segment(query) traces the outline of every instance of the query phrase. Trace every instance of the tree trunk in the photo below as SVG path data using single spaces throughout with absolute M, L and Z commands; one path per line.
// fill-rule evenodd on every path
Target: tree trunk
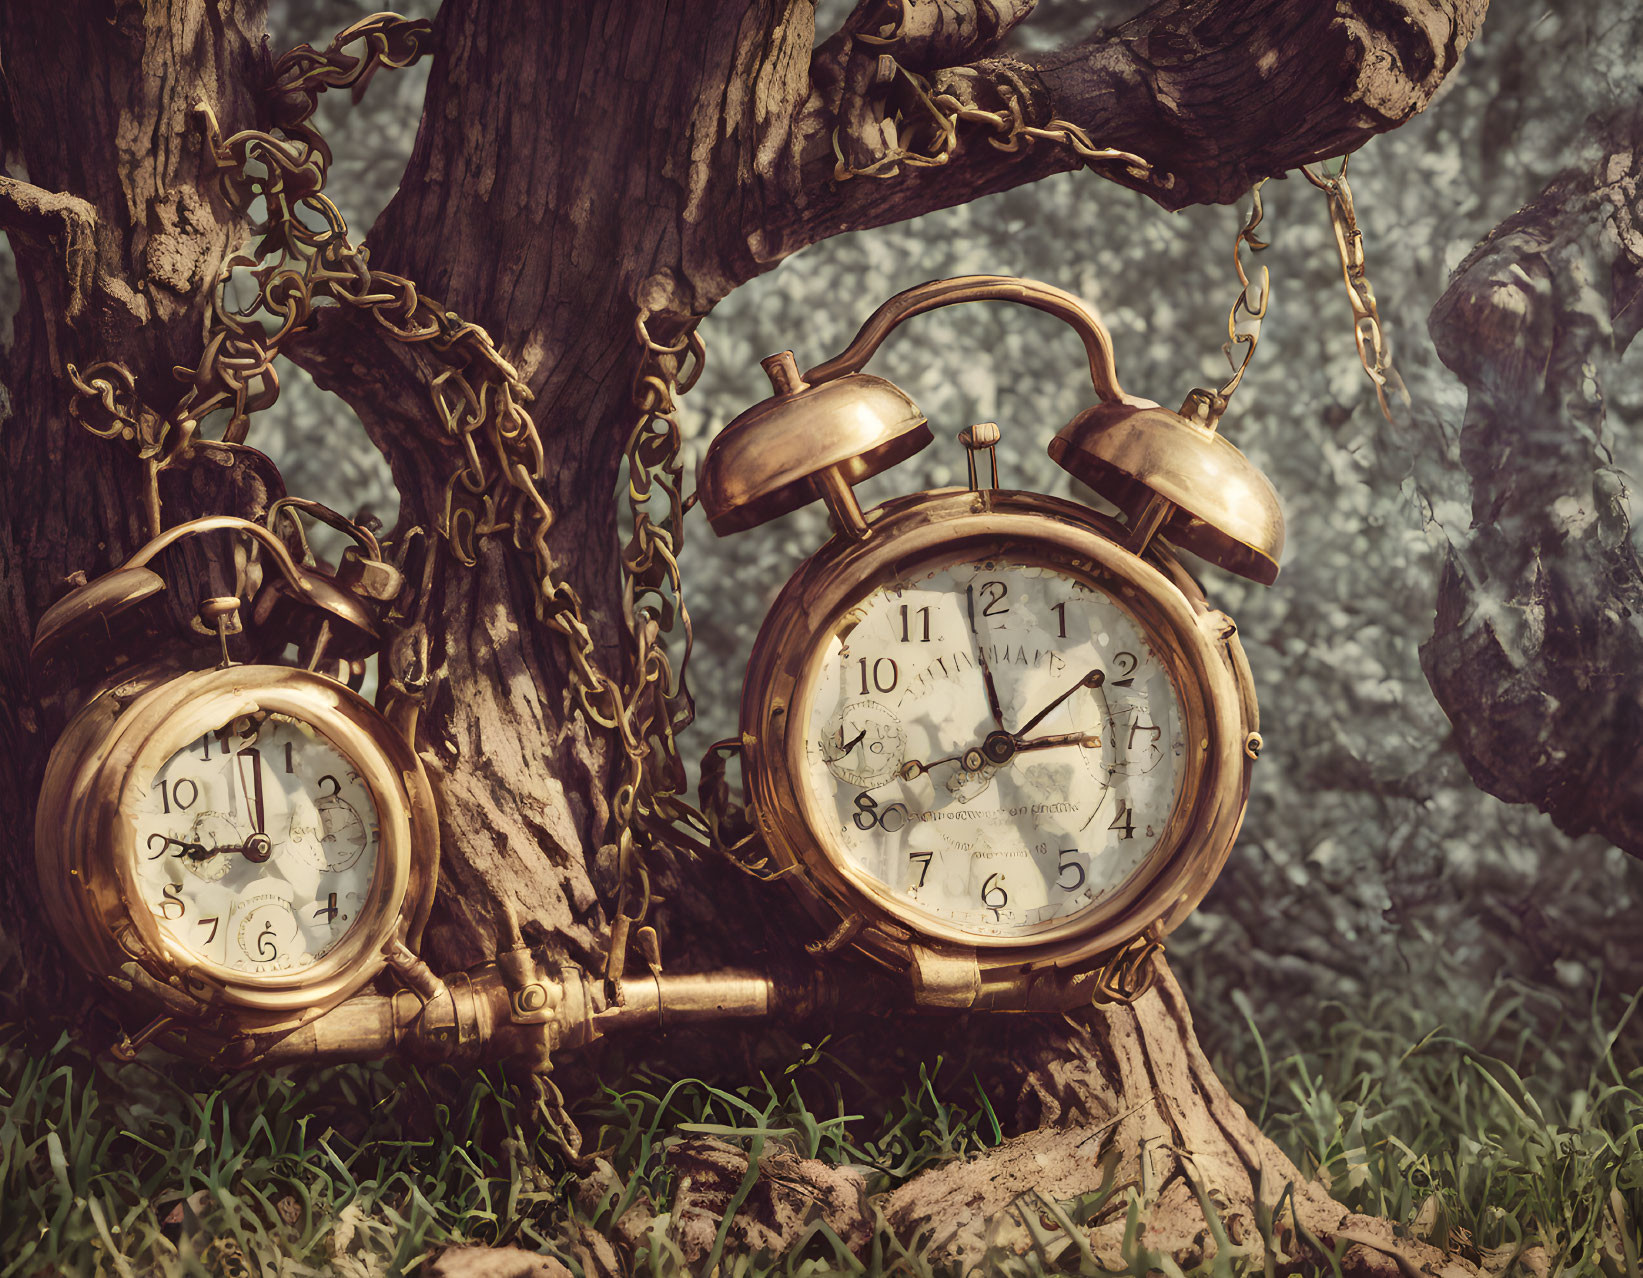
M 489 332 L 529 385 L 546 461 L 540 490 L 557 515 L 548 540 L 560 573 L 578 592 L 604 669 L 622 665 L 616 489 L 642 351 L 633 328 L 642 307 L 657 341 L 675 341 L 729 291 L 809 242 L 962 201 L 1075 165 L 1073 153 L 1049 143 L 1004 153 L 970 130 L 946 165 L 843 180 L 835 176 L 834 126 L 856 167 L 874 165 L 917 136 L 916 124 L 871 72 L 888 51 L 968 103 L 1045 125 L 1061 119 L 1150 160 L 1145 172 L 1111 171 L 1169 206 L 1237 197 L 1254 178 L 1352 147 L 1423 107 L 1481 21 L 1482 3 L 1163 2 L 1114 32 L 1039 62 L 983 57 L 1030 6 L 976 3 L 974 20 L 949 30 L 909 0 L 901 36 L 868 46 L 853 37 L 885 25 L 880 5 L 867 3 L 815 53 L 810 0 L 543 6 L 522 19 L 516 7 L 452 0 L 440 11 L 423 125 L 398 194 L 370 234 L 373 268 L 395 272 Z M 61 999 L 57 942 L 40 930 L 28 824 L 45 756 L 69 703 L 34 687 L 26 661 L 29 634 L 69 573 L 105 571 L 140 540 L 135 468 L 68 420 L 64 363 L 119 359 L 135 372 L 142 400 L 163 414 L 177 399 L 168 368 L 196 364 L 209 288 L 238 231 L 213 195 L 189 109 L 203 97 L 227 130 L 257 124 L 253 98 L 268 72 L 256 50 L 257 5 L 156 4 L 108 23 L 94 6 L 66 2 L 0 11 L 8 154 L 29 176 L 0 185 L 0 219 L 17 245 L 26 301 L 3 375 L 9 398 L 0 489 L 0 745 L 0 815 L 19 838 L 5 850 L 7 933 L 37 994 Z M 526 940 L 599 970 L 618 888 L 611 844 L 613 741 L 574 709 L 563 642 L 535 619 L 532 568 L 504 537 L 484 537 L 472 568 L 439 556 L 427 613 L 433 657 L 421 741 L 442 805 L 441 890 L 423 949 L 437 971 L 490 958 L 506 907 L 523 920 Z M 1206 1247 L 1202 1196 L 1245 1246 L 1290 1185 L 1294 1220 L 1326 1245 L 1363 1233 L 1362 1270 L 1440 1261 L 1377 1223 L 1351 1221 L 1256 1133 L 1198 1052 L 1180 991 L 1165 970 L 1158 989 L 1129 1009 L 1011 1020 L 996 1071 L 1020 1099 L 1017 1137 L 979 1164 L 925 1174 L 894 1195 L 890 1218 L 909 1231 L 965 1203 L 1002 1218 L 1032 1190 L 1053 1198 L 1096 1187 L 1105 1149 L 1157 1206 L 1156 1245 L 1181 1254 Z M 436 526 L 459 453 L 438 430 L 419 357 L 357 314 L 331 309 L 286 350 L 354 408 L 393 468 L 405 525 Z M 707 969 L 729 962 L 809 963 L 788 904 L 722 863 L 664 847 L 653 860 L 663 952 L 671 969 Z M 238 489 L 167 493 L 170 519 L 211 507 L 256 516 L 269 491 L 247 480 Z M 929 1020 L 893 1027 L 920 1054 L 974 1032 L 974 1022 Z M 949 1255 L 973 1255 L 976 1237 L 942 1239 Z
M 65 365 L 118 359 L 135 373 L 141 397 L 161 413 L 176 403 L 184 389 L 169 370 L 198 362 L 202 327 L 218 270 L 243 233 L 205 183 L 193 109 L 202 100 L 225 122 L 249 121 L 262 66 L 260 12 L 209 12 L 198 4 L 127 6 L 112 21 L 97 4 L 7 5 L 0 12 L 0 49 L 7 93 L 0 109 L 0 143 L 9 171 L 23 170 L 31 181 L 0 176 L 0 223 L 12 242 L 22 286 L 22 303 L 0 374 L 0 686 L 0 818 L 14 837 L 4 847 L 4 937 L 22 978 L 45 1004 L 84 1004 L 91 994 L 43 922 L 33 866 L 32 817 L 49 749 L 75 698 L 36 684 L 28 665 L 35 622 L 79 571 L 93 578 L 126 558 L 145 536 L 140 468 L 123 450 L 94 439 L 70 417 Z M 173 515 L 186 518 L 221 493 L 174 492 Z M 245 508 L 256 511 L 257 497 L 245 494 Z
M 1627 477 L 1616 465 L 1606 433 L 1603 387 L 1643 322 L 1643 230 L 1636 213 L 1643 167 L 1643 120 L 1635 115 L 1600 126 L 1594 165 L 1559 176 L 1536 200 L 1504 222 L 1462 263 L 1429 320 L 1439 355 L 1469 389 L 1460 453 L 1472 485 L 1472 527 L 1451 539 L 1432 638 L 1422 649 L 1423 668 L 1454 729 L 1470 774 L 1483 789 L 1509 802 L 1535 804 L 1571 836 L 1596 831 L 1635 856 L 1643 856 L 1643 778 L 1635 764 L 1643 748 L 1643 640 L 1635 619 L 1643 608 L 1643 579 L 1630 518 Z

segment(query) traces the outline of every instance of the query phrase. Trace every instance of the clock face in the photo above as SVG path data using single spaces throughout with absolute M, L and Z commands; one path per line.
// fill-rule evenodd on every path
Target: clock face
M 381 844 L 380 816 L 357 769 L 329 740 L 295 718 L 267 712 L 238 718 L 172 755 L 160 768 L 136 815 L 135 878 L 142 901 L 174 943 L 203 961 L 242 975 L 267 976 L 300 972 L 333 950 L 361 918 L 376 871 Z
M 802 695 L 804 737 L 800 786 L 834 859 L 890 897 L 903 917 L 933 921 L 983 942 L 1029 937 L 1101 908 L 1134 880 L 1163 839 L 1181 793 L 1186 745 L 1179 697 L 1159 656 L 1129 613 L 1099 588 L 1058 569 L 1000 559 L 942 565 L 876 589 L 832 627 Z

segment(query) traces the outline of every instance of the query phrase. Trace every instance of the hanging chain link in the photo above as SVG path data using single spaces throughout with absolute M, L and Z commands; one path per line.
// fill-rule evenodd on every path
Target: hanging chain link
M 1270 304 L 1270 276 L 1267 267 L 1261 266 L 1259 287 L 1255 288 L 1245 268 L 1242 251 L 1246 243 L 1254 254 L 1264 250 L 1271 245 L 1254 234 L 1264 219 L 1262 188 L 1268 179 L 1262 178 L 1251 189 L 1252 205 L 1250 215 L 1236 235 L 1234 243 L 1234 267 L 1240 283 L 1240 290 L 1228 313 L 1227 328 L 1228 340 L 1222 348 L 1231 368 L 1231 374 L 1218 390 L 1196 388 L 1189 392 L 1183 411 L 1189 415 L 1196 411 L 1204 420 L 1212 423 L 1219 419 L 1242 380 L 1258 344 L 1261 326 Z M 1238 346 L 1244 347 L 1241 359 L 1234 355 Z
M 897 141 L 890 151 L 869 165 L 853 166 L 844 157 L 837 127 L 832 134 L 836 180 L 843 181 L 855 177 L 892 177 L 905 165 L 914 169 L 947 165 L 961 147 L 959 124 L 982 124 L 996 135 L 987 139 L 992 148 L 1005 152 L 1015 152 L 1043 140 L 1067 147 L 1087 163 L 1115 162 L 1123 165 L 1132 176 L 1142 180 L 1152 174 L 1150 163 L 1136 154 L 1114 148 L 1097 146 L 1079 125 L 1057 118 L 1037 127 L 1027 122 L 1018 96 L 1004 93 L 1005 109 L 993 112 L 966 104 L 953 94 L 935 92 L 929 80 L 901 66 L 889 55 L 880 55 L 880 80 L 900 77 L 922 110 L 911 119 L 899 113 L 886 123 L 895 130 Z M 867 43 L 888 43 L 859 35 L 857 39 Z
M 1158 969 L 1153 959 L 1164 951 L 1164 942 L 1149 928 L 1110 954 L 1094 975 L 1092 1001 L 1097 1005 L 1130 1005 L 1149 991 L 1155 983 Z
M 251 414 L 273 403 L 279 388 L 272 362 L 286 340 L 312 323 L 317 302 L 332 302 L 371 316 L 393 339 L 424 351 L 440 366 L 427 385 L 442 432 L 457 454 L 435 526 L 454 558 L 467 567 L 477 563 L 479 538 L 507 533 L 532 566 L 538 620 L 563 639 L 576 703 L 590 722 L 616 735 L 620 751 L 611 822 L 620 874 L 618 911 L 626 918 L 643 919 L 651 895 L 642 853 L 652 831 L 683 818 L 704 829 L 707 822 L 681 801 L 685 774 L 675 737 L 693 714 L 683 675 L 691 634 L 675 555 L 682 539 L 681 444 L 675 399 L 700 376 L 704 351 L 693 324 L 672 343 L 655 341 L 640 310 L 634 328 L 643 353 L 631 396 L 638 420 L 624 450 L 632 534 L 621 550 L 627 684 L 603 670 L 576 590 L 562 578 L 547 541 L 556 516 L 540 487 L 547 477 L 542 439 L 527 409 L 532 392 L 486 331 L 421 293 L 412 280 L 370 268 L 367 252 L 349 242 L 344 218 L 323 190 L 332 155 L 311 122 L 322 90 L 351 86 L 356 99 L 377 69 L 407 67 L 430 48 L 431 23 L 378 13 L 347 28 L 323 52 L 301 45 L 278 60 L 266 99 L 271 131 L 249 129 L 223 138 L 208 106 L 198 107 L 206 145 L 225 201 L 247 219 L 260 201 L 265 215 L 253 221 L 254 250 L 229 259 L 214 291 L 206 346 L 196 368 L 178 370 L 191 387 L 165 419 L 142 407 L 130 371 L 110 362 L 68 372 L 77 394 L 70 411 L 96 435 L 121 440 L 147 459 L 176 456 L 211 412 L 229 411 L 224 441 L 243 441 Z M 685 635 L 685 655 L 675 670 L 661 637 L 677 629 Z M 248 305 L 231 304 L 232 285 L 243 272 L 254 288 Z
M 1316 173 L 1309 165 L 1300 169 L 1309 181 L 1326 195 L 1344 280 L 1353 314 L 1355 340 L 1361 364 L 1375 387 L 1381 410 L 1389 421 L 1393 419 L 1388 392 L 1405 404 L 1409 402 L 1408 392 L 1392 364 L 1391 349 L 1381 323 L 1373 289 L 1368 279 L 1362 234 L 1358 226 L 1351 190 L 1346 178 L 1348 157 L 1343 156 L 1333 175 L 1322 165 Z

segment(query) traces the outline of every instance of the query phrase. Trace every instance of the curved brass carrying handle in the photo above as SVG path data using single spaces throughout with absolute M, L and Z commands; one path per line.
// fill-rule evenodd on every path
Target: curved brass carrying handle
M 306 598 L 313 592 L 310 585 L 298 568 L 284 543 L 269 529 L 237 516 L 217 515 L 198 518 L 170 528 L 149 541 L 122 565 L 122 569 L 144 567 L 162 551 L 179 541 L 196 534 L 221 530 L 231 530 L 248 535 L 269 551 L 282 576 L 299 595 Z
M 893 329 L 906 319 L 945 306 L 974 301 L 1006 301 L 1033 307 L 1063 320 L 1078 333 L 1089 356 L 1092 385 L 1100 400 L 1111 402 L 1133 402 L 1118 386 L 1111 336 L 1097 314 L 1077 296 L 1043 282 L 1007 276 L 977 275 L 928 282 L 903 291 L 879 307 L 865 322 L 849 345 L 838 355 L 803 374 L 805 382 L 815 385 L 860 371 Z
M 300 497 L 286 496 L 275 501 L 269 508 L 265 516 L 265 525 L 272 530 L 279 526 L 280 517 L 284 515 L 302 545 L 305 556 L 311 557 L 306 531 L 296 514 L 305 514 L 350 538 L 366 557 L 379 561 L 383 560 L 380 543 L 370 530 L 320 502 Z

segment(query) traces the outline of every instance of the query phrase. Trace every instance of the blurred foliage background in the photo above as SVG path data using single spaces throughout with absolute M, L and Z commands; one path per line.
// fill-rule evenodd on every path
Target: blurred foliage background
M 1324 1051 L 1336 1023 L 1384 1015 L 1417 1027 L 1441 1022 L 1520 1063 L 1554 1095 L 1590 1068 L 1590 1024 L 1612 1025 L 1643 975 L 1637 932 L 1643 865 L 1595 839 L 1569 840 L 1536 812 L 1496 802 L 1469 782 L 1418 665 L 1418 647 L 1431 631 L 1438 544 L 1471 519 L 1455 448 L 1465 393 L 1434 357 L 1424 321 L 1453 267 L 1488 231 L 1586 150 L 1588 118 L 1632 104 L 1643 89 L 1643 18 L 1627 0 L 1495 0 L 1481 34 L 1426 114 L 1363 147 L 1350 169 L 1371 275 L 1420 427 L 1411 438 L 1388 432 L 1358 361 L 1323 197 L 1296 174 L 1265 188 L 1273 301 L 1251 369 L 1222 427 L 1277 483 L 1290 525 L 1282 577 L 1269 589 L 1205 568 L 1211 602 L 1238 619 L 1259 687 L 1266 741 L 1243 834 L 1215 890 L 1170 947 L 1211 1051 L 1238 1056 L 1255 1026 L 1274 1050 Z M 1125 388 L 1173 406 L 1192 385 L 1222 380 L 1226 312 L 1237 290 L 1230 248 L 1248 205 L 1170 212 L 1088 173 L 1071 173 L 893 227 L 840 237 L 803 252 L 729 297 L 703 324 L 708 369 L 683 406 L 691 470 L 716 429 L 769 391 L 758 358 L 791 347 L 804 368 L 839 350 L 878 302 L 921 280 L 980 271 L 1037 277 L 1083 295 L 1113 329 Z M 871 367 L 905 387 L 930 416 L 939 444 L 866 487 L 865 500 L 959 481 L 964 463 L 953 434 L 973 421 L 998 420 L 1005 484 L 1078 497 L 1043 449 L 1054 431 L 1086 403 L 1089 387 L 1077 338 L 1049 318 L 1023 308 L 974 305 L 921 318 L 897 333 Z M 789 574 L 827 535 L 819 507 L 722 541 L 693 513 L 681 561 L 698 640 L 690 672 L 699 718 L 684 742 L 688 756 L 735 732 L 741 674 L 765 610 Z M 393 521 L 397 501 L 385 467 L 342 403 L 287 367 L 282 398 L 256 430 L 296 492 Z M 321 122 L 337 155 L 331 192 L 362 235 L 392 192 L 416 131 L 424 69 L 378 77 L 362 105 L 326 99 Z M 1139 5 L 1051 0 L 1016 35 L 1025 48 L 1052 48 L 1124 18 Z M 322 40 L 369 7 L 340 0 L 285 0 L 270 11 L 273 46 Z M 1632 377 L 1603 388 L 1618 466 L 1635 465 L 1643 388 Z M 817 26 L 824 35 L 849 11 L 843 0 L 823 0 Z M 1436 518 L 1423 521 L 1417 487 Z

